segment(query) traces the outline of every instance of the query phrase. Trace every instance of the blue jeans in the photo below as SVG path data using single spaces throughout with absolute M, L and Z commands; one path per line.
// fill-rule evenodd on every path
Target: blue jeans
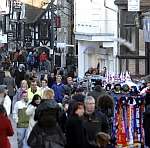
M 29 146 L 27 144 L 27 128 L 17 128 L 17 136 L 18 144 L 18 148 L 29 148 Z

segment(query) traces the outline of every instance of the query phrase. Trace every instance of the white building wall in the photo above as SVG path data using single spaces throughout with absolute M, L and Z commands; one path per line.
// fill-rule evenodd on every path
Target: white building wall
M 4 1 L 0 3 L 0 47 L 1 47 L 3 43 L 7 43 L 7 34 L 3 34 L 2 28 L 1 28 L 3 24 L 3 16 L 9 13 L 9 1 L 7 0 L 2 0 Z
M 116 56 L 118 53 L 118 48 L 117 41 L 114 39 L 117 39 L 118 32 L 117 27 L 117 7 L 114 3 L 114 0 L 75 0 L 75 16 L 74 22 L 75 26 L 74 27 L 76 41 L 77 39 L 79 44 L 78 47 L 78 55 L 79 76 L 83 76 L 83 73 L 90 67 L 96 67 L 97 63 L 97 59 L 100 58 L 101 60 L 101 67 L 105 66 L 107 67 L 109 71 L 113 72 L 118 73 L 119 69 L 119 65 L 118 60 Z M 94 50 L 89 54 L 83 55 L 85 56 L 81 55 L 86 53 L 82 52 L 89 46 L 94 46 L 92 45 L 96 46 Z M 109 53 L 108 49 L 107 52 L 103 53 L 104 52 L 99 49 L 100 42 L 104 48 L 107 48 L 111 49 Z M 81 62 L 82 64 L 79 63 Z
M 116 25 L 114 28 L 115 23 L 117 20 L 117 8 L 114 4 L 114 0 L 105 0 L 107 5 L 112 9 L 114 9 L 114 11 L 104 7 L 104 0 L 75 0 L 75 32 L 86 33 L 112 33 L 116 32 Z
M 1 0 L 0 3 L 0 15 L 4 15 L 9 13 L 9 0 Z
M 85 41 L 79 41 L 78 46 L 78 69 L 79 73 L 78 74 L 79 78 L 83 78 L 85 73 L 88 69 L 89 68 L 94 67 L 92 68 L 96 68 L 98 63 L 98 60 L 100 60 L 100 70 L 102 70 L 105 65 L 109 71 L 113 71 L 114 67 L 113 48 L 109 48 L 103 49 L 104 48 L 99 48 L 99 42 Z

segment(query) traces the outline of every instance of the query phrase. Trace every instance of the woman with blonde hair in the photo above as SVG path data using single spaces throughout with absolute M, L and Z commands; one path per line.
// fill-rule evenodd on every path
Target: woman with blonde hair
M 24 89 L 22 90 L 27 90 L 28 88 L 28 84 L 26 80 L 22 80 L 21 83 L 21 87 L 20 88 Z
M 42 99 L 54 99 L 54 93 L 53 89 L 47 88 L 43 91 Z
M 50 148 L 53 146 L 59 147 L 60 148 L 64 148 L 65 144 L 65 138 L 61 129 L 58 124 L 58 114 L 60 109 L 58 104 L 57 103 L 53 98 L 54 98 L 54 92 L 52 89 L 48 88 L 44 90 L 41 102 L 39 106 L 37 108 L 35 112 L 34 120 L 37 121 L 36 125 L 34 126 L 32 131 L 31 132 L 27 142 L 28 142 L 28 145 L 32 148 L 36 148 L 36 147 L 40 148 L 44 148 L 48 147 Z

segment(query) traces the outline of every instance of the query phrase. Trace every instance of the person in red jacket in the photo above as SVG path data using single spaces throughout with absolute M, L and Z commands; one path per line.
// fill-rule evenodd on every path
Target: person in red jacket
M 40 70 L 45 70 L 45 63 L 48 58 L 48 56 L 44 50 L 40 55 L 39 57 L 40 65 Z
M 0 147 L 3 148 L 11 148 L 10 141 L 9 143 L 8 136 L 13 136 L 14 133 L 13 130 L 11 123 L 8 117 L 7 118 L 7 114 L 5 109 L 2 104 L 1 106 L 0 104 Z
M 47 53 L 43 51 L 40 55 L 39 59 L 41 63 L 45 62 L 48 58 L 47 54 L 45 54 Z

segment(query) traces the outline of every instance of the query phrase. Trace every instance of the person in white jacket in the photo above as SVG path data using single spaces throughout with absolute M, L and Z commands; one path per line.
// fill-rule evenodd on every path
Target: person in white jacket
M 0 85 L 0 105 L 1 103 L 4 107 L 6 111 L 8 117 L 10 115 L 11 107 L 11 100 L 9 96 L 7 94 L 8 90 L 7 92 L 7 86 L 5 85 Z
M 27 128 L 29 124 L 29 118 L 26 114 L 25 112 L 27 108 L 28 104 L 28 100 L 27 95 L 28 97 L 27 91 L 23 91 L 21 95 L 21 98 L 19 102 L 18 100 L 15 104 L 13 112 L 13 118 L 15 121 L 17 125 L 17 136 L 18 144 L 18 148 L 28 148 L 27 141 L 26 143 L 27 139 L 26 138 L 27 134 L 26 131 L 27 133 Z
M 11 100 L 9 96 L 7 94 L 4 99 L 4 104 L 3 104 L 6 110 L 7 114 L 7 116 L 9 116 L 11 112 Z
M 26 113 L 29 117 L 29 125 L 27 131 L 27 139 L 29 137 L 30 133 L 32 130 L 32 129 L 36 123 L 36 120 L 35 122 L 34 117 L 35 111 L 38 105 L 40 104 L 41 98 L 37 93 L 36 95 L 34 95 L 32 100 L 30 104 L 28 106 L 26 110 Z

